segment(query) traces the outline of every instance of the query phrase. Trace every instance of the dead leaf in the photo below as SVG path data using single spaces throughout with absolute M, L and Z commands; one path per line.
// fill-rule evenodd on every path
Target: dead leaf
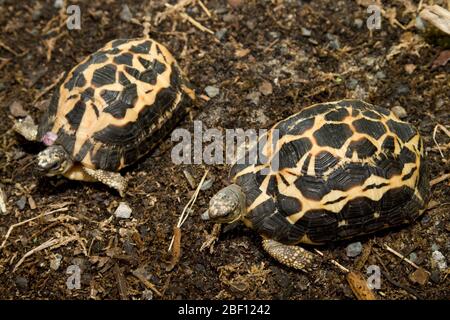
M 28 201 L 30 208 L 30 209 L 34 210 L 37 207 L 35 202 L 32 196 L 30 196 L 28 197 Z
M 419 16 L 428 23 L 445 34 L 450 35 L 450 12 L 444 8 L 437 5 L 431 5 L 433 6 L 428 6 L 420 12 Z
M 376 300 L 375 296 L 368 286 L 367 282 L 364 278 L 361 273 L 357 272 L 349 272 L 346 277 L 350 287 L 358 300 Z
M 410 274 L 409 277 L 412 282 L 417 283 L 421 285 L 425 285 L 428 281 L 429 275 L 423 268 L 419 268 Z
M 273 90 L 272 84 L 271 83 L 267 81 L 263 81 L 259 87 L 259 91 L 264 95 L 266 96 L 272 94 Z
M 180 250 L 181 234 L 181 230 L 179 227 L 175 226 L 174 227 L 173 245 L 171 250 L 172 256 L 170 263 L 166 268 L 166 271 L 171 271 L 176 266 L 180 259 L 181 249 Z
M 246 56 L 250 53 L 250 49 L 237 49 L 235 52 L 235 56 L 238 58 L 242 58 Z
M 230 6 L 234 8 L 238 8 L 242 3 L 242 0 L 229 0 L 227 1 Z
M 439 55 L 433 62 L 432 65 L 432 69 L 434 69 L 441 66 L 445 66 L 450 60 L 450 50 L 443 50 Z
M 22 104 L 18 101 L 15 101 L 9 106 L 9 110 L 11 114 L 12 115 L 16 118 L 19 118 L 26 117 L 28 114 L 24 109 Z
M 399 54 L 404 52 L 413 54 L 420 57 L 419 50 L 423 48 L 430 46 L 425 42 L 423 38 L 418 35 L 414 34 L 411 32 L 406 32 L 402 34 L 400 39 L 400 43 L 390 48 L 389 52 L 386 57 L 387 60 L 391 60 L 395 56 Z
M 412 74 L 416 68 L 416 65 L 412 64 L 406 64 L 404 67 L 405 71 L 409 74 Z

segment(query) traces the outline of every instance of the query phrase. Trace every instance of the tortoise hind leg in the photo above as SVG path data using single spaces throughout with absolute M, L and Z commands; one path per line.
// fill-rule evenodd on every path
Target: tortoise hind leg
M 278 261 L 283 264 L 290 267 L 300 270 L 307 272 L 312 267 L 315 255 L 304 249 L 296 245 L 287 245 L 283 244 L 271 239 L 264 239 L 262 242 L 263 248 L 273 257 Z
M 98 169 L 92 169 L 84 167 L 83 169 L 88 175 L 92 177 L 96 180 L 101 182 L 107 185 L 112 188 L 116 189 L 123 198 L 128 184 L 128 180 L 124 177 L 119 174 L 121 173 L 107 171 Z

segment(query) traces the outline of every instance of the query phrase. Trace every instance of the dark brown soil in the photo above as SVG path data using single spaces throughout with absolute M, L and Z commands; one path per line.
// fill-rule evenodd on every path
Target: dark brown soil
M 149 156 L 125 172 L 130 178 L 130 188 L 125 200 L 133 210 L 131 219 L 116 219 L 112 214 L 122 199 L 113 191 L 99 184 L 82 183 L 56 178 L 38 178 L 33 176 L 33 158 L 41 147 L 23 141 L 11 131 L 13 117 L 9 109 L 12 102 L 19 101 L 30 115 L 37 119 L 51 92 L 33 102 L 59 75 L 112 39 L 142 36 L 143 27 L 120 18 L 121 3 L 109 0 L 71 1 L 81 7 L 81 30 L 53 29 L 65 21 L 55 8 L 53 0 L 35 2 L 0 0 L 0 97 L 1 115 L 0 181 L 7 198 L 8 213 L 0 216 L 0 242 L 4 240 L 9 226 L 59 208 L 64 210 L 15 227 L 0 252 L 0 299 L 139 299 L 149 294 L 145 285 L 153 284 L 162 296 L 152 293 L 155 299 L 356 299 L 343 273 L 328 261 L 332 258 L 351 270 L 359 270 L 367 278 L 366 270 L 371 264 L 381 267 L 381 289 L 374 291 L 378 299 L 448 299 L 450 295 L 448 270 L 440 270 L 432 258 L 432 251 L 440 250 L 449 264 L 450 244 L 450 185 L 448 179 L 433 185 L 431 207 L 416 224 L 359 239 L 368 257 L 349 258 L 346 253 L 347 242 L 320 247 L 325 256 L 316 270 L 306 274 L 280 265 L 263 251 L 257 234 L 241 226 L 221 234 L 212 251 L 199 249 L 213 228 L 199 218 L 212 195 L 227 184 L 227 165 L 174 165 L 169 152 L 173 144 L 169 137 Z M 181 10 L 210 30 L 225 32 L 220 39 L 195 27 L 177 13 L 168 16 L 158 25 L 154 24 L 157 14 L 166 10 L 165 1 L 126 1 L 136 21 L 142 22 L 147 14 L 151 19 L 151 37 L 167 45 L 174 54 L 199 93 L 205 95 L 205 86 L 216 86 L 221 94 L 209 100 L 199 97 L 196 110 L 179 125 L 193 132 L 192 119 L 201 120 L 207 128 L 264 128 L 311 104 L 348 98 L 358 98 L 388 108 L 403 106 L 407 112 L 406 120 L 416 125 L 425 141 L 432 179 L 449 173 L 450 138 L 441 130 L 437 131 L 436 140 L 442 147 L 442 157 L 433 140 L 433 130 L 438 123 L 450 129 L 450 64 L 432 68 L 433 63 L 444 48 L 424 42 L 412 25 L 406 31 L 382 16 L 381 29 L 370 32 L 366 27 L 367 11 L 363 1 L 229 1 L 238 5 L 232 7 L 225 1 L 203 0 L 213 16 L 209 17 L 199 4 L 193 4 Z M 168 248 L 178 218 L 194 191 L 185 177 L 184 170 L 189 171 L 198 184 L 206 168 L 210 170 L 209 179 L 214 179 L 213 187 L 200 193 L 190 216 L 182 228 L 180 261 L 171 272 L 166 270 L 171 258 Z M 407 3 L 417 6 L 419 0 L 398 0 L 384 8 L 388 13 L 397 12 L 397 20 L 405 27 L 418 14 Z M 432 274 L 427 283 L 421 285 L 410 280 L 415 268 L 386 250 L 385 244 L 401 253 Z M 66 287 L 67 270 L 72 264 L 81 267 L 81 288 L 70 290 Z M 49 240 L 66 238 L 79 239 L 41 250 L 25 258 L 14 272 L 14 267 L 26 253 Z M 265 80 L 272 84 L 274 91 L 266 96 L 258 89 Z M 59 268 L 53 266 L 59 254 L 62 259 Z

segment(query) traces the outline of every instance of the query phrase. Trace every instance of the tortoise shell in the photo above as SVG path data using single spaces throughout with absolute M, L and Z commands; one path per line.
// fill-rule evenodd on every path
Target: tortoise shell
M 38 139 L 42 140 L 45 135 L 51 132 L 57 135 L 55 143 L 63 146 L 75 161 L 89 168 L 116 171 L 132 163 L 152 149 L 161 138 L 166 135 L 186 112 L 188 102 L 195 97 L 194 92 L 184 78 L 173 56 L 162 44 L 148 38 L 139 39 L 120 39 L 112 41 L 96 52 L 90 55 L 66 74 L 64 78 L 55 91 L 48 109 L 41 119 L 38 131 Z
M 319 244 L 348 238 L 413 221 L 423 212 L 429 199 L 429 185 L 422 140 L 417 130 L 409 124 L 400 120 L 389 110 L 357 100 L 344 100 L 336 102 L 313 105 L 274 125 L 263 138 L 269 142 L 260 142 L 262 151 L 252 163 L 241 164 L 239 160 L 230 170 L 231 179 L 241 187 L 246 197 L 247 214 L 243 223 L 269 238 L 288 244 L 304 243 Z M 278 133 L 278 140 L 272 139 Z

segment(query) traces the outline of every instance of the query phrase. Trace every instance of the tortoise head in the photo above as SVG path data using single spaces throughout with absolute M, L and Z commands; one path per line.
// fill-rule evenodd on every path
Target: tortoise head
M 233 184 L 222 189 L 216 194 L 212 197 L 210 201 L 208 210 L 204 212 L 201 216 L 203 220 L 210 220 L 216 223 L 231 223 L 236 221 L 242 218 L 246 214 L 245 196 L 241 188 L 237 184 Z
M 52 145 L 41 151 L 37 156 L 37 170 L 43 174 L 50 176 L 61 174 L 63 174 L 69 170 L 72 167 L 73 163 L 70 156 L 67 152 L 62 146 L 58 145 Z

